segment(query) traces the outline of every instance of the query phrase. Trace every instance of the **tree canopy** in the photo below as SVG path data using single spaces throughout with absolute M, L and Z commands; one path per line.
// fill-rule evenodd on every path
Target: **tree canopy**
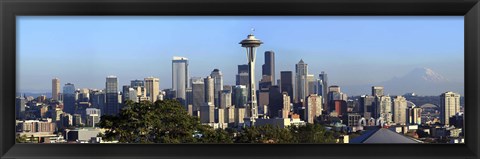
M 308 124 L 304 126 L 282 128 L 268 125 L 264 126 L 256 126 L 243 128 L 238 130 L 230 128 L 226 130 L 220 129 L 214 129 L 207 125 L 202 125 L 197 117 L 190 116 L 182 105 L 177 100 L 163 100 L 154 103 L 147 101 L 137 103 L 132 101 L 127 101 L 124 108 L 120 112 L 118 116 L 112 116 L 106 115 L 101 117 L 100 127 L 107 129 L 104 135 L 101 135 L 104 140 L 117 140 L 121 143 L 332 143 L 335 141 L 332 133 L 327 131 L 321 125 L 315 124 Z

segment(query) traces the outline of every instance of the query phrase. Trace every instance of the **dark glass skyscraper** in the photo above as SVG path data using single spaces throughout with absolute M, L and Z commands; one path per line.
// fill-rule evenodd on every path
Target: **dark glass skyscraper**
M 319 79 L 321 83 L 322 89 L 321 87 L 322 91 L 322 94 L 321 92 L 322 97 L 323 109 L 325 110 L 329 109 L 327 108 L 328 106 L 327 97 L 328 95 L 328 79 L 327 75 L 323 70 L 320 75 L 319 73 Z
M 290 101 L 293 101 L 293 76 L 292 71 L 281 71 L 281 80 L 280 78 L 281 85 L 280 83 L 281 92 L 285 92 L 289 94 L 287 95 L 290 96 Z
M 131 82 L 131 86 L 130 84 L 131 88 L 141 87 L 144 87 L 144 81 L 142 80 L 132 80 Z
M 248 65 L 246 64 L 242 65 L 238 65 L 238 72 L 236 76 L 236 85 L 245 85 L 245 86 L 247 85 L 249 81 L 247 80 L 249 80 L 248 77 L 249 79 L 248 72 Z
M 75 95 L 75 88 L 74 84 L 68 83 L 63 87 L 63 97 L 64 107 L 63 111 L 67 113 L 74 114 L 75 112 L 75 102 L 76 104 Z
M 108 115 L 116 115 L 119 113 L 118 90 L 118 81 L 116 76 L 108 76 L 106 79 L 106 95 L 105 114 Z
M 271 83 L 271 85 L 275 85 L 275 55 L 273 51 L 266 51 L 265 54 L 265 62 L 262 66 L 262 75 L 264 76 L 268 76 Z
M 269 112 L 268 110 L 270 118 L 280 117 L 279 111 L 282 110 L 283 106 L 283 95 L 280 91 L 280 88 L 277 86 L 275 85 L 271 87 L 269 91 L 269 107 L 268 105 Z

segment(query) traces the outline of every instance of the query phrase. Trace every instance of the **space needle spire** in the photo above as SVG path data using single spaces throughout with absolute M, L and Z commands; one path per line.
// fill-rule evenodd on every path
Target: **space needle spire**
M 257 40 L 253 34 L 253 33 L 255 29 L 253 27 L 250 34 L 249 34 L 246 39 L 242 40 L 239 44 L 246 49 L 248 64 L 249 71 L 248 72 L 249 78 L 249 82 L 247 86 L 248 94 L 246 115 L 244 119 L 244 123 L 248 126 L 253 126 L 255 122 L 255 119 L 258 118 L 257 99 L 256 101 L 255 76 L 254 77 L 255 69 L 255 63 L 256 49 L 264 42 L 261 42 L 258 38 Z

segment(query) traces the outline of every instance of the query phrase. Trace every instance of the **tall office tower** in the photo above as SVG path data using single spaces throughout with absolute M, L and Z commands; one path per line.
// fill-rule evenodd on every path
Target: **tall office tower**
M 315 92 L 315 78 L 313 74 L 309 74 L 308 76 L 307 74 L 307 96 L 311 94 L 315 94 L 316 90 Z
M 282 115 L 278 113 L 283 109 L 283 95 L 280 91 L 280 88 L 277 86 L 275 85 L 271 87 L 269 94 L 269 98 L 268 113 L 270 118 L 282 117 L 280 116 Z
M 318 79 L 320 79 L 322 84 L 322 88 L 323 92 L 321 93 L 322 97 L 325 97 L 328 93 L 328 79 L 327 74 L 323 71 L 321 71 L 323 72 L 318 75 Z M 324 100 L 324 102 L 323 100 L 324 104 L 328 101 Z
M 334 85 L 330 86 L 329 85 L 328 92 L 328 96 L 327 100 L 328 106 L 326 111 L 329 113 L 335 110 L 335 105 L 334 101 L 337 100 L 348 100 L 343 96 L 345 96 L 341 91 L 340 86 Z
M 75 95 L 75 88 L 74 84 L 68 83 L 64 85 L 63 90 L 63 97 L 64 107 L 63 111 L 67 113 L 74 114 L 76 105 L 75 107 L 76 102 Z
M 384 87 L 380 86 L 372 86 L 372 96 L 383 96 L 384 94 Z
M 233 125 L 234 122 L 235 124 L 235 107 L 230 106 L 230 107 L 225 108 L 225 123 L 229 123 L 229 125 Z
M 90 100 L 90 90 L 86 88 L 82 88 L 84 89 L 80 89 L 79 92 L 78 98 L 78 102 L 89 102 Z
M 420 125 L 422 124 L 421 117 L 422 109 L 419 107 L 413 107 L 408 109 L 408 123 L 411 124 L 416 125 Z
M 246 108 L 237 108 L 239 107 L 235 108 L 235 125 L 238 126 L 242 126 L 244 124 L 244 120 L 246 113 Z
M 218 107 L 220 105 L 219 96 L 221 92 L 223 89 L 223 76 L 222 72 L 218 69 L 214 69 L 211 73 L 210 76 L 213 78 L 214 82 L 214 101 L 215 99 L 214 105 Z
M 247 126 L 254 126 L 255 120 L 258 116 L 257 101 L 255 85 L 255 69 L 256 49 L 262 44 L 264 43 L 260 41 L 261 40 L 255 38 L 255 37 L 252 33 L 248 35 L 246 39 L 242 40 L 239 44 L 246 49 L 246 52 L 249 70 L 248 71 L 249 79 L 249 83 L 247 84 L 248 96 L 247 109 L 247 113 L 245 119 L 244 119 Z
M 226 109 L 226 108 L 231 106 L 232 104 L 232 94 L 231 90 L 222 90 L 220 94 L 220 98 L 219 99 L 220 103 L 219 108 Z
M 221 128 L 222 126 L 223 128 L 223 124 L 226 123 L 225 120 L 225 110 L 227 109 L 220 108 L 216 108 L 214 110 L 216 111 L 214 112 L 215 118 L 215 123 L 219 123 Z
M 128 98 L 126 98 L 126 100 L 130 100 L 134 102 L 139 102 L 138 97 L 139 96 L 136 90 L 136 89 L 130 87 L 128 90 L 127 95 L 128 93 Z
M 302 101 L 306 98 L 308 91 L 307 87 L 308 87 L 307 82 L 308 68 L 308 64 L 304 63 L 303 59 L 302 61 L 301 59 L 296 65 L 295 85 L 295 91 L 294 98 L 296 103 L 298 103 Z
M 290 98 L 290 102 L 294 101 L 293 100 L 293 95 L 294 97 L 293 90 L 293 78 L 292 71 L 281 71 L 280 74 L 281 77 L 280 82 L 281 92 L 286 92 L 287 94 Z
M 215 121 L 215 106 L 210 102 L 206 102 L 205 104 L 204 102 L 200 108 L 200 122 L 203 123 L 214 123 Z
M 186 98 L 186 88 L 188 88 L 188 78 L 189 80 L 188 73 L 188 59 L 184 57 L 173 57 L 172 64 L 172 89 L 177 92 L 176 93 L 176 98 L 182 100 L 184 100 L 180 102 L 184 102 Z M 185 103 L 181 103 L 184 104 L 186 104 Z
M 321 115 L 322 110 L 322 106 L 321 99 L 322 97 L 315 94 L 310 94 L 306 99 L 305 116 L 306 122 L 311 123 L 313 124 L 315 118 Z
M 104 110 L 106 115 L 114 115 L 114 116 L 118 115 L 119 111 L 118 98 L 118 80 L 116 76 L 107 76 L 105 86 L 106 84 L 106 99 L 105 110 Z
M 132 89 L 133 88 L 136 89 L 136 87 L 144 87 L 145 85 L 143 80 L 137 80 L 139 79 L 135 80 L 132 80 L 130 85 Z
M 151 77 L 146 77 L 148 78 L 144 78 L 145 84 L 146 95 L 150 100 L 152 102 L 156 102 L 159 94 L 159 78 Z
M 186 91 L 186 105 L 185 107 L 188 111 L 188 107 L 189 105 L 192 106 L 192 112 L 193 110 L 193 89 L 191 88 L 187 88 Z M 158 98 L 157 100 L 159 100 Z
M 270 87 L 272 87 L 270 76 L 264 75 L 263 75 L 262 79 L 259 83 L 258 98 L 259 113 L 264 114 L 265 114 L 266 111 L 263 109 L 264 107 L 269 105 L 269 93 Z
M 247 103 L 248 93 L 247 87 L 243 85 L 235 85 L 237 86 L 233 86 L 232 98 L 233 102 L 232 102 L 235 107 L 238 108 L 245 108 Z
M 377 99 L 376 104 L 377 111 L 376 112 L 377 116 L 374 118 L 379 118 L 379 117 L 383 118 L 383 119 L 386 123 L 390 123 L 393 121 L 392 118 L 392 104 L 391 97 L 389 96 L 380 96 L 375 99 Z
M 238 72 L 236 76 L 236 85 L 244 85 L 246 86 L 249 82 L 248 69 L 248 65 L 246 64 L 242 65 L 238 65 Z
M 440 120 L 442 124 L 446 125 L 450 125 L 449 118 L 455 116 L 456 113 L 460 112 L 460 94 L 459 94 L 452 92 L 445 92 L 440 95 Z
M 204 104 L 202 103 L 205 103 L 205 85 L 203 79 L 199 77 L 197 78 L 195 78 L 195 77 L 191 79 L 192 90 L 192 94 L 193 102 L 192 100 L 193 111 L 200 111 L 200 106 Z
M 268 81 L 270 81 L 270 85 L 275 85 L 275 53 L 272 51 L 266 51 L 265 54 L 265 62 L 262 66 L 262 76 L 268 76 Z
M 291 97 L 285 92 L 283 92 L 282 95 L 283 108 L 281 110 L 281 118 L 288 118 L 289 114 L 291 110 L 291 101 L 290 103 Z
M 363 117 L 368 120 L 369 119 L 372 117 L 376 117 L 376 114 L 374 114 L 375 107 L 374 109 L 375 103 L 375 98 L 374 96 L 362 95 L 359 102 L 359 112 L 362 113 Z
M 204 95 L 205 93 L 205 103 L 210 103 L 214 104 L 214 82 L 213 78 L 210 77 L 210 76 L 206 76 L 208 77 L 204 78 L 205 91 Z
M 97 90 L 92 92 L 91 101 L 93 109 L 94 108 L 100 109 L 102 112 L 103 114 L 105 102 L 106 95 L 105 97 L 105 92 L 104 92 L 101 90 Z
M 393 117 L 394 123 L 404 125 L 408 123 L 407 118 L 407 102 L 405 97 L 401 96 L 396 96 L 393 100 Z
M 121 103 L 125 103 L 126 101 L 130 99 L 130 96 L 129 92 L 130 88 L 133 88 L 129 85 L 123 85 L 122 88 L 122 98 Z M 135 101 L 134 99 L 133 101 Z
M 335 100 L 333 101 L 334 105 L 334 111 L 338 114 L 336 115 L 341 116 L 346 115 L 347 111 L 347 106 L 348 108 L 347 102 L 344 100 Z
M 56 101 L 58 101 L 58 99 L 60 91 L 60 80 L 58 78 L 54 78 L 53 80 L 52 78 L 52 99 Z
M 16 98 L 15 109 L 16 115 L 16 119 L 20 120 L 24 119 L 25 115 L 26 100 L 24 96 L 20 96 Z

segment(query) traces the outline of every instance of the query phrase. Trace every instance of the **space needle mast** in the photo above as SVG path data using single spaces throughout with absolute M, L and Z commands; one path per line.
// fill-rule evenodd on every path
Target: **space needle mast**
M 248 92 L 247 106 L 246 115 L 244 119 L 244 122 L 246 126 L 253 126 L 255 122 L 255 120 L 258 116 L 257 102 L 256 98 L 255 79 L 254 73 L 255 75 L 255 64 L 256 48 L 257 48 L 262 44 L 264 43 L 254 37 L 253 33 L 254 29 L 252 27 L 252 32 L 248 35 L 246 39 L 242 40 L 239 44 L 246 49 L 248 64 L 249 71 L 248 72 L 249 78 L 249 82 L 247 86 Z

